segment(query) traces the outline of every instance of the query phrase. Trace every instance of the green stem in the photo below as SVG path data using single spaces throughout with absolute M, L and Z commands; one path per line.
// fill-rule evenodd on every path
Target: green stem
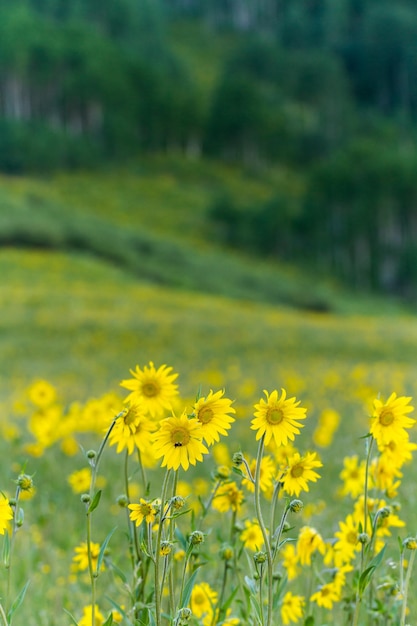
M 7 565 L 7 582 L 6 593 L 5 606 L 7 612 L 10 608 L 11 584 L 11 572 L 12 558 L 16 534 L 18 529 L 19 523 L 19 501 L 21 490 L 19 486 L 17 486 L 14 499 L 14 503 L 12 507 L 13 511 L 12 530 L 10 540 L 9 551 Z M 7 616 L 6 618 L 6 624 L 7 622 Z
M 263 519 L 260 500 L 260 480 L 261 464 L 263 456 L 264 446 L 264 437 L 263 435 L 259 443 L 259 444 L 256 462 L 255 479 L 254 477 L 255 487 L 255 506 L 256 514 L 263 537 L 267 559 L 268 585 L 268 594 L 267 615 L 266 626 L 271 626 L 273 599 L 273 561 L 269 539 L 266 527 Z M 260 584 L 260 599 L 261 611 L 263 606 L 262 591 L 262 584 Z
M 279 526 L 273 538 L 275 542 L 275 546 L 273 552 L 273 561 L 274 561 L 278 552 L 279 548 L 279 544 L 283 530 L 286 519 L 290 510 L 290 506 L 291 505 L 287 504 L 282 516 L 282 518 Z
M 406 615 L 409 585 L 411 578 L 411 574 L 415 557 L 416 552 L 417 551 L 413 550 L 410 557 L 405 580 L 403 592 L 403 599 L 400 626 L 405 626 Z
M 368 514 L 368 493 L 369 471 L 369 467 L 372 448 L 373 446 L 374 438 L 371 436 L 366 459 L 365 477 L 364 492 L 364 519 L 363 532 L 367 534 Z
M 145 471 L 143 465 L 141 453 L 138 447 L 137 449 L 138 463 L 140 472 L 143 491 L 144 495 L 145 493 L 145 498 L 148 494 L 148 488 L 146 476 Z
M 0 604 L 0 615 L 3 622 L 4 626 L 9 626 L 6 614 L 4 609 L 1 603 Z
M 175 605 L 175 596 L 173 575 L 173 571 L 172 566 L 169 571 L 169 577 L 168 581 L 169 587 L 169 603 L 171 615 L 172 616 L 174 615 Z M 174 539 L 175 525 L 175 517 L 171 514 L 169 529 L 169 540 L 172 544 Z M 176 495 L 178 480 L 178 469 L 174 474 L 172 489 L 172 497 L 173 499 Z M 171 557 L 169 555 L 165 557 L 164 570 L 168 565 Z
M 155 593 L 155 610 L 156 626 L 161 626 L 161 610 L 162 590 L 160 582 L 160 550 L 162 538 L 163 527 L 165 519 L 165 505 L 168 483 L 171 472 L 171 470 L 166 470 L 162 488 L 161 499 L 160 519 L 158 528 L 154 557 Z
M 96 593 L 96 573 L 93 567 L 93 562 L 91 548 L 91 514 L 87 512 L 87 545 L 88 563 L 88 567 L 90 579 L 91 587 L 91 593 L 92 615 L 92 626 L 95 626 L 95 615 Z
M 219 598 L 217 606 L 218 606 L 218 615 L 216 615 L 216 611 L 213 612 L 213 618 L 211 626 L 215 626 L 216 621 L 221 622 L 223 618 L 225 612 L 222 607 L 227 583 L 227 576 L 230 566 L 227 559 L 225 559 L 223 571 L 222 584 Z M 231 545 L 233 544 L 233 540 L 234 536 L 237 512 L 234 509 L 231 517 L 230 538 L 229 540 Z

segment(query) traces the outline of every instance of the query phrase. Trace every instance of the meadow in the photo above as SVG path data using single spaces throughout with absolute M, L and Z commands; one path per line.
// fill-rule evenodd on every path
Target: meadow
M 198 398 L 220 390 L 233 402 L 235 421 L 207 456 L 193 468 L 178 470 L 178 494 L 185 497 L 189 513 L 164 519 L 174 555 L 184 548 L 193 586 L 208 582 L 213 595 L 204 595 L 200 617 L 194 601 L 194 618 L 172 617 L 171 623 L 216 624 L 214 608 L 222 592 L 216 586 L 224 569 L 218 565 L 219 545 L 230 544 L 236 561 L 223 561 L 240 576 L 241 590 L 232 598 L 231 577 L 228 573 L 221 624 L 267 624 L 259 596 L 259 581 L 269 578 L 252 556 L 263 548 L 252 549 L 241 538 L 246 522 L 257 518 L 252 490 L 244 483 L 245 468 L 232 463 L 233 454 L 242 453 L 250 466 L 257 453 L 256 433 L 249 427 L 263 392 L 284 389 L 307 409 L 305 427 L 294 443 L 302 455 L 315 452 L 323 467 L 317 468 L 320 478 L 299 495 L 305 507 L 296 514 L 288 511 L 290 526 L 284 533 L 295 541 L 302 527 L 316 528 L 329 541 L 353 507 L 354 500 L 343 488 L 342 473 L 345 457 L 357 456 L 364 461 L 375 397 L 415 396 L 417 332 L 414 314 L 393 303 L 348 294 L 317 278 L 317 291 L 332 304 L 327 312 L 292 306 L 306 291 L 306 279 L 290 268 L 276 268 L 239 258 L 207 241 L 206 200 L 186 210 L 201 190 L 197 173 L 194 187 L 177 185 L 166 173 L 152 174 L 153 182 L 142 180 L 143 194 L 138 194 L 138 182 L 131 174 L 123 180 L 125 206 L 117 196 L 121 178 L 102 175 L 101 184 L 89 185 L 88 176 L 59 176 L 54 181 L 3 179 L 2 190 L 16 210 L 3 213 L 9 220 L 24 213 L 35 222 L 48 213 L 41 234 L 62 227 L 52 207 L 70 207 L 72 217 L 101 220 L 120 229 L 131 223 L 137 231 L 177 243 L 191 256 L 196 249 L 208 253 L 200 268 L 203 286 L 211 266 L 213 288 L 199 291 L 197 277 L 171 284 L 169 274 L 154 282 L 150 271 L 143 276 L 90 250 L 4 246 L 1 250 L 0 391 L 2 443 L 2 491 L 12 499 L 16 486 L 13 481 L 21 474 L 33 477 L 34 491 L 20 503 L 25 518 L 15 528 L 11 567 L 5 568 L 1 592 L 2 602 L 10 603 L 29 580 L 25 597 L 13 616 L 13 623 L 55 625 L 92 623 L 87 611 L 95 587 L 97 625 L 103 623 L 113 608 L 113 619 L 125 623 L 169 623 L 168 619 L 152 616 L 149 578 L 140 607 L 131 599 L 140 586 L 139 573 L 132 570 L 129 553 L 135 534 L 143 555 L 149 550 L 148 524 L 133 526 L 123 505 L 128 483 L 131 502 L 160 498 L 166 471 L 158 466 L 145 469 L 150 480 L 144 482 L 136 458 L 116 453 L 114 445 L 103 448 L 96 484 L 79 482 L 91 500 L 82 503 L 77 485 L 68 483 L 70 474 L 95 465 L 84 451 L 99 450 L 105 431 L 123 408 L 127 392 L 120 384 L 136 367 L 168 365 L 178 374 L 179 397 L 173 402 L 177 415 L 192 407 Z M 384 560 L 362 578 L 367 593 L 374 583 L 373 611 L 365 616 L 363 605 L 360 624 L 402 624 L 399 585 L 404 584 L 398 541 L 415 535 L 417 523 L 413 462 L 406 464 L 384 491 L 390 491 L 392 509 L 407 525 L 390 528 Z M 304 623 L 309 611 L 295 619 L 283 618 L 280 607 L 285 592 L 308 596 L 306 571 L 292 582 L 279 554 L 275 566 L 283 585 L 275 584 L 275 623 Z M 219 479 L 218 468 L 227 465 L 229 472 L 219 483 L 236 480 L 245 497 L 237 511 L 211 509 L 210 494 Z M 310 624 L 325 626 L 338 609 L 340 623 L 352 623 L 351 579 L 343 598 L 329 608 L 309 602 Z M 75 548 L 85 542 L 89 522 L 93 541 L 105 546 L 98 560 L 104 567 L 97 578 L 74 562 Z M 240 277 L 252 265 L 248 291 L 232 293 L 232 267 L 240 266 Z M 205 545 L 187 554 L 187 531 L 197 529 L 200 521 Z M 322 555 L 318 550 L 310 592 L 329 580 L 320 573 Z M 172 597 L 171 572 L 181 579 L 180 555 L 167 569 L 166 582 Z M 275 294 L 271 303 L 255 276 L 264 275 Z M 383 612 L 379 595 L 389 590 L 393 604 Z M 241 194 L 243 182 L 230 175 L 226 182 Z M 272 496 L 266 489 L 262 506 L 267 518 Z M 267 193 L 266 185 L 248 181 L 258 194 Z M 286 510 L 286 497 L 277 500 L 277 510 Z M 131 206 L 137 194 L 142 199 L 139 210 Z M 417 608 L 411 603 L 410 624 L 416 618 Z M 278 453 L 271 448 L 267 454 L 278 463 Z M 150 542 L 163 539 L 164 527 Z M 98 489 L 102 490 L 100 503 L 94 500 Z M 192 590 L 185 585 L 183 600 Z M 317 294 L 310 282 L 311 298 Z M 209 265 L 215 256 L 219 266 Z M 69 224 L 67 212 L 61 222 Z

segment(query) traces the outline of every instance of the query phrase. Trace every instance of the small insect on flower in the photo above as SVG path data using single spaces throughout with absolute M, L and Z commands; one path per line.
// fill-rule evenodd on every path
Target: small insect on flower
M 194 418 L 188 418 L 185 412 L 179 417 L 173 416 L 166 419 L 162 420 L 159 431 L 154 435 L 153 449 L 156 458 L 163 458 L 161 466 L 176 470 L 181 466 L 184 470 L 188 470 L 190 465 L 196 465 L 197 461 L 203 461 L 203 454 L 208 453 L 206 446 L 202 442 L 203 434 L 201 426 L 198 420 Z

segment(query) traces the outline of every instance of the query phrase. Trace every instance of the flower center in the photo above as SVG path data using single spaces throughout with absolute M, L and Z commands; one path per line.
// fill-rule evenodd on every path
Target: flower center
M 394 420 L 394 416 L 392 412 L 390 411 L 382 411 L 379 418 L 379 421 L 382 426 L 388 426 L 392 424 Z
M 208 407 L 204 407 L 201 411 L 198 412 L 198 419 L 201 423 L 206 424 L 210 422 L 213 418 L 214 414 L 212 409 Z
M 158 395 L 160 391 L 160 389 L 156 382 L 152 381 L 145 382 L 142 386 L 141 390 L 143 395 L 147 397 L 154 397 Z
M 356 532 L 352 531 L 348 532 L 346 538 L 348 542 L 349 543 L 355 545 L 357 545 L 356 544 L 358 540 L 358 536 Z
M 268 410 L 267 416 L 267 420 L 270 424 L 275 425 L 279 424 L 283 421 L 284 417 L 283 411 L 280 409 L 275 407 Z
M 152 505 L 147 503 L 145 504 L 141 504 L 140 507 L 140 513 L 145 517 L 153 513 Z
M 190 435 L 188 431 L 184 429 L 179 429 L 174 431 L 173 431 L 171 435 L 171 442 L 173 443 L 174 447 L 180 447 L 185 446 L 189 443 L 190 439 Z
M 304 469 L 302 465 L 300 464 L 298 464 L 291 468 L 291 476 L 294 478 L 298 478 L 302 476 L 304 471 Z
M 126 426 L 128 426 L 132 425 L 135 421 L 137 417 L 137 413 L 136 412 L 133 408 L 130 408 L 124 416 L 123 419 Z

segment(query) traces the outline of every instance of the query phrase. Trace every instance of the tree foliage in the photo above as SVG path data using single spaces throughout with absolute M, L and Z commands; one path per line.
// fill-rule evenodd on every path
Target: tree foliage
M 273 0 L 73 0 L 0 0 L 0 169 L 7 172 L 86 166 L 150 151 L 179 151 L 195 157 L 207 155 L 261 170 L 266 166 L 282 170 L 302 181 L 295 192 L 278 184 L 276 194 L 260 207 L 234 207 L 233 198 L 216 198 L 212 214 L 227 242 L 255 252 L 329 268 L 355 286 L 409 293 L 416 291 L 416 249 L 417 193 L 415 180 L 417 117 L 417 10 L 414 0 L 292 0 L 286 3 Z M 200 68 L 194 57 L 204 59 L 198 44 L 177 39 L 180 24 L 201 33 L 209 31 L 214 42 L 227 40 L 223 55 L 210 65 L 210 49 Z

